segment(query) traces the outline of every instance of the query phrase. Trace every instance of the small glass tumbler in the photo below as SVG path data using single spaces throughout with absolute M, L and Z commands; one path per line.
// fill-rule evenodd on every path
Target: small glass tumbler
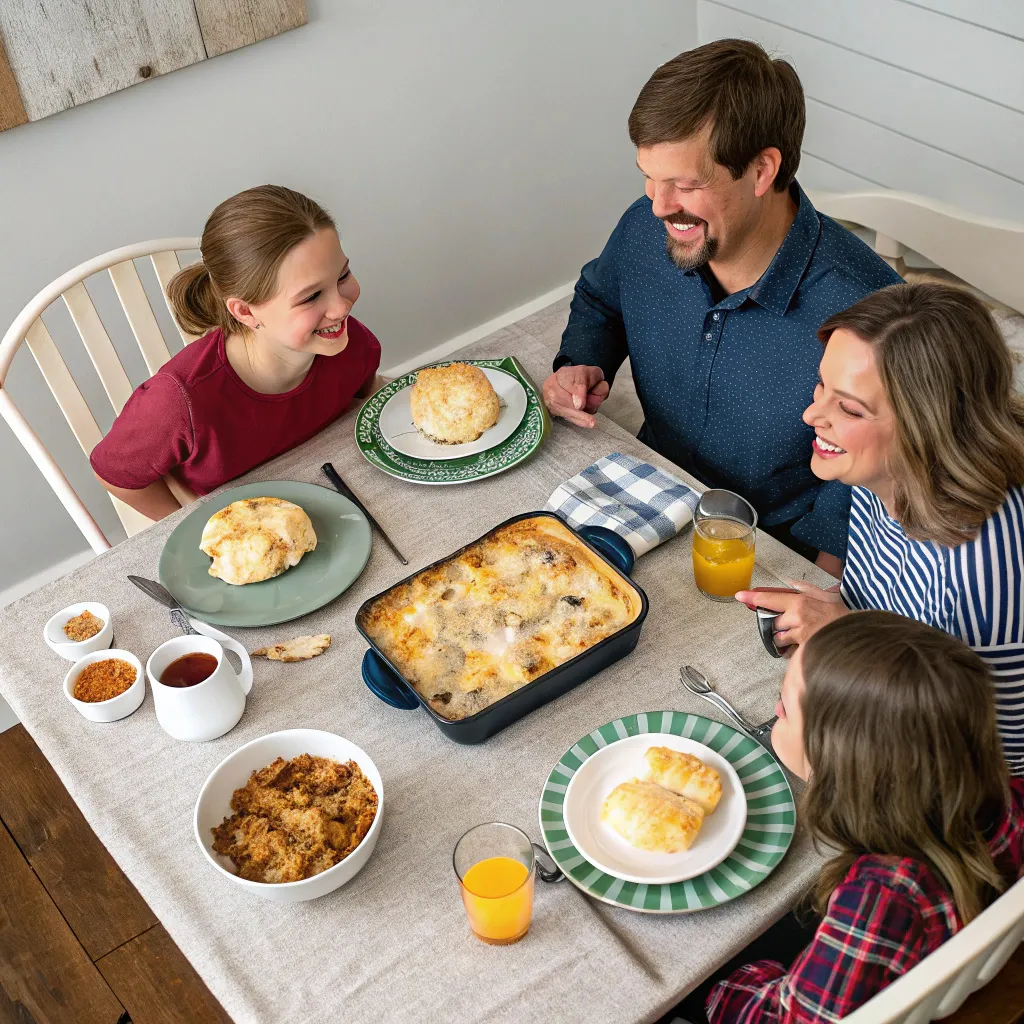
M 744 498 L 728 490 L 714 489 L 706 491 L 701 497 L 693 517 L 694 526 L 692 554 L 695 583 L 702 594 L 716 601 L 732 601 L 736 592 L 750 588 L 754 568 L 757 513 Z
M 485 943 L 503 945 L 517 942 L 526 935 L 531 921 L 535 876 L 535 854 L 530 838 L 518 828 L 504 823 L 493 822 L 476 826 L 465 833 L 456 844 L 453 856 L 453 862 L 470 925 L 475 936 Z

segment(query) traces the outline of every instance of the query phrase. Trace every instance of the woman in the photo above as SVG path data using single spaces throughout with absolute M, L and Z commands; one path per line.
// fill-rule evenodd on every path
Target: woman
M 185 347 L 135 391 L 107 434 L 91 453 L 92 468 L 107 490 L 151 519 L 160 519 L 179 508 L 164 478 L 171 475 L 198 496 L 307 440 L 343 414 L 353 399 L 371 392 L 380 358 L 380 345 L 370 331 L 349 314 L 360 293 L 331 216 L 314 201 L 288 188 L 267 185 L 249 189 L 222 202 L 207 219 L 201 242 L 202 260 L 181 270 L 169 283 L 168 296 L 176 320 L 184 332 L 203 336 Z
M 878 609 L 896 612 L 962 638 L 987 661 L 995 687 L 997 713 L 1006 757 L 1014 774 L 1024 774 L 1024 402 L 1014 391 L 1012 357 L 983 304 L 965 291 L 935 284 L 898 284 L 874 293 L 823 323 L 818 335 L 826 346 L 814 399 L 803 419 L 816 430 L 810 467 L 821 480 L 840 480 L 853 486 L 847 558 L 838 594 L 800 583 L 798 595 L 743 591 L 736 599 L 782 612 L 775 624 L 779 645 L 803 644 L 822 625 L 853 610 Z

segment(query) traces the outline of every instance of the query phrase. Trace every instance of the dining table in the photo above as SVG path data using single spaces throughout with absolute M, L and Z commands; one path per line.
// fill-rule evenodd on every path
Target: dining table
M 367 598 L 466 544 L 515 513 L 542 509 L 557 485 L 610 452 L 637 456 L 701 489 L 701 485 L 602 414 L 590 430 L 557 421 L 536 456 L 504 473 L 460 486 L 423 486 L 389 477 L 364 460 L 353 440 L 354 409 L 306 443 L 232 482 L 299 481 L 328 486 L 320 467 L 329 460 L 410 561 L 406 568 L 375 533 L 370 559 L 356 582 L 336 599 L 297 621 L 261 628 L 222 627 L 251 650 L 301 634 L 331 634 L 331 648 L 319 658 L 293 664 L 257 659 L 244 716 L 229 733 L 209 742 L 179 742 L 159 728 L 150 692 L 134 715 L 107 725 L 84 720 L 64 696 L 61 683 L 69 666 L 43 643 L 43 625 L 58 609 L 79 601 L 100 601 L 112 611 L 115 647 L 133 652 L 143 664 L 158 646 L 178 633 L 167 612 L 128 582 L 129 573 L 156 579 L 162 545 L 191 507 L 166 518 L 7 608 L 0 619 L 0 690 L 58 774 L 88 822 L 229 1015 L 240 1024 L 398 1021 L 402 1022 L 655 1021 L 710 974 L 790 910 L 820 868 L 821 860 L 799 818 L 791 847 L 773 874 L 752 890 L 720 906 L 691 913 L 658 915 L 613 907 L 588 897 L 568 881 L 537 885 L 532 923 L 525 938 L 509 947 L 483 944 L 470 933 L 452 861 L 454 844 L 471 826 L 490 821 L 510 822 L 539 842 L 538 805 L 545 780 L 562 754 L 581 737 L 614 718 L 670 709 L 727 721 L 717 710 L 680 685 L 680 666 L 693 664 L 751 721 L 762 722 L 772 716 L 786 662 L 771 658 L 760 642 L 753 613 L 739 603 L 709 601 L 694 587 L 689 536 L 685 532 L 637 559 L 633 577 L 648 595 L 650 610 L 634 652 L 478 745 L 456 745 L 424 713 L 388 707 L 362 683 L 360 665 L 367 645 L 354 626 L 355 611 Z M 354 742 L 374 760 L 383 780 L 382 826 L 375 851 L 363 870 L 344 886 L 313 901 L 285 904 L 261 900 L 210 867 L 193 834 L 193 812 L 200 789 L 214 767 L 240 745 L 273 731 L 300 727 L 330 731 Z M 538 384 L 548 375 L 563 321 L 548 311 L 507 327 L 459 352 L 465 359 L 515 356 Z M 835 580 L 762 531 L 757 534 L 755 586 L 797 579 L 828 586 Z

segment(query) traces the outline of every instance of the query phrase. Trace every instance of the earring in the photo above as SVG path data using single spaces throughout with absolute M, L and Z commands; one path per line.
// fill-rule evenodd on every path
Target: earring
M 258 322 L 257 322 L 255 326 L 255 329 L 260 329 L 263 325 Z

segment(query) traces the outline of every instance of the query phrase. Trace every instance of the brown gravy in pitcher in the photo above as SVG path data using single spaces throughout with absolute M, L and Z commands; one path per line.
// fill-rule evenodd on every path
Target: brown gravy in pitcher
M 193 686 L 207 679 L 217 668 L 217 658 L 210 654 L 203 652 L 198 652 L 185 655 L 172 662 L 163 672 L 160 677 L 160 682 L 164 685 L 171 687 L 182 688 Z

